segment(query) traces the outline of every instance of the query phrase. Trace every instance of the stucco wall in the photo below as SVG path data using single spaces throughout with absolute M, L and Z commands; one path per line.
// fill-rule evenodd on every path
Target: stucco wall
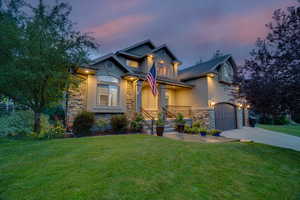
M 206 78 L 202 78 L 194 80 L 193 80 L 186 82 L 189 84 L 196 86 L 191 89 L 187 89 L 183 88 L 183 89 L 176 90 L 176 105 L 187 106 L 191 106 L 194 108 L 200 108 L 198 107 L 204 108 L 208 107 L 208 90 L 207 86 L 208 87 L 207 83 Z
M 142 90 L 142 106 L 144 109 L 153 110 L 157 110 L 158 108 L 158 99 L 157 95 L 155 98 L 153 95 L 150 87 L 148 86 L 144 86 Z
M 233 97 L 231 93 L 231 91 L 232 87 L 226 84 L 224 84 L 218 81 L 218 75 L 213 78 L 209 77 L 207 77 L 208 95 L 208 100 L 213 100 L 217 103 L 222 102 L 233 102 Z

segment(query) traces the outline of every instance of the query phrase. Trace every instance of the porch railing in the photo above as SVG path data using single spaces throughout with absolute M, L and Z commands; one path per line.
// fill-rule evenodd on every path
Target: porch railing
M 141 109 L 142 115 L 147 119 L 151 121 L 151 123 L 145 122 L 146 126 L 148 126 L 150 128 L 152 136 L 154 133 L 154 127 L 155 117 L 152 116 L 149 112 L 142 108 Z
M 167 108 L 167 110 L 171 113 L 175 114 L 175 116 L 179 113 L 184 114 L 182 115 L 186 118 L 191 118 L 192 116 L 192 107 L 190 106 L 182 106 L 172 105 L 168 105 Z

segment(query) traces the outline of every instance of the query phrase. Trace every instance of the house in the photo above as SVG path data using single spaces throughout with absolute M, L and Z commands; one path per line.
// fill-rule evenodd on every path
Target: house
M 81 79 L 80 87 L 71 91 L 69 96 L 67 117 L 70 124 L 77 113 L 83 110 L 95 113 L 96 116 L 108 118 L 115 114 L 126 114 L 131 117 L 136 112 L 141 113 L 147 118 L 155 118 L 160 111 L 164 112 L 168 118 L 172 118 L 178 113 L 182 113 L 186 119 L 200 119 L 204 121 L 208 127 L 225 130 L 239 128 L 246 124 L 246 109 L 236 106 L 237 102 L 232 96 L 232 90 L 236 88 L 232 84 L 233 76 L 236 70 L 236 65 L 232 55 L 218 56 L 208 61 L 180 70 L 179 69 L 182 63 L 174 54 L 167 45 L 156 46 L 150 40 L 146 40 L 116 52 L 101 57 L 93 61 L 90 65 L 78 68 L 76 72 L 77 77 Z M 153 96 L 146 78 L 147 73 L 154 63 L 156 67 L 158 76 L 157 80 L 159 95 Z

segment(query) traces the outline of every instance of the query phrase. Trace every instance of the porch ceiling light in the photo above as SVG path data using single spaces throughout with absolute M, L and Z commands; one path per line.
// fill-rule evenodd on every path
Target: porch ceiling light
M 215 77 L 215 74 L 214 73 L 210 73 L 209 72 L 208 77 L 213 78 Z
M 89 70 L 85 70 L 85 73 L 89 74 L 87 73 L 91 72 Z
M 153 54 L 149 54 L 148 57 L 150 58 L 154 58 L 154 55 Z
M 164 64 L 164 60 L 160 60 L 159 63 Z

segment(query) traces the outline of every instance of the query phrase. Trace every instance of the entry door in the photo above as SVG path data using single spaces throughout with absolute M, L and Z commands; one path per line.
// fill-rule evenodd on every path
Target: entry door
M 235 106 L 227 103 L 220 103 L 215 106 L 215 117 L 216 129 L 225 130 L 237 129 L 236 116 L 236 110 Z

